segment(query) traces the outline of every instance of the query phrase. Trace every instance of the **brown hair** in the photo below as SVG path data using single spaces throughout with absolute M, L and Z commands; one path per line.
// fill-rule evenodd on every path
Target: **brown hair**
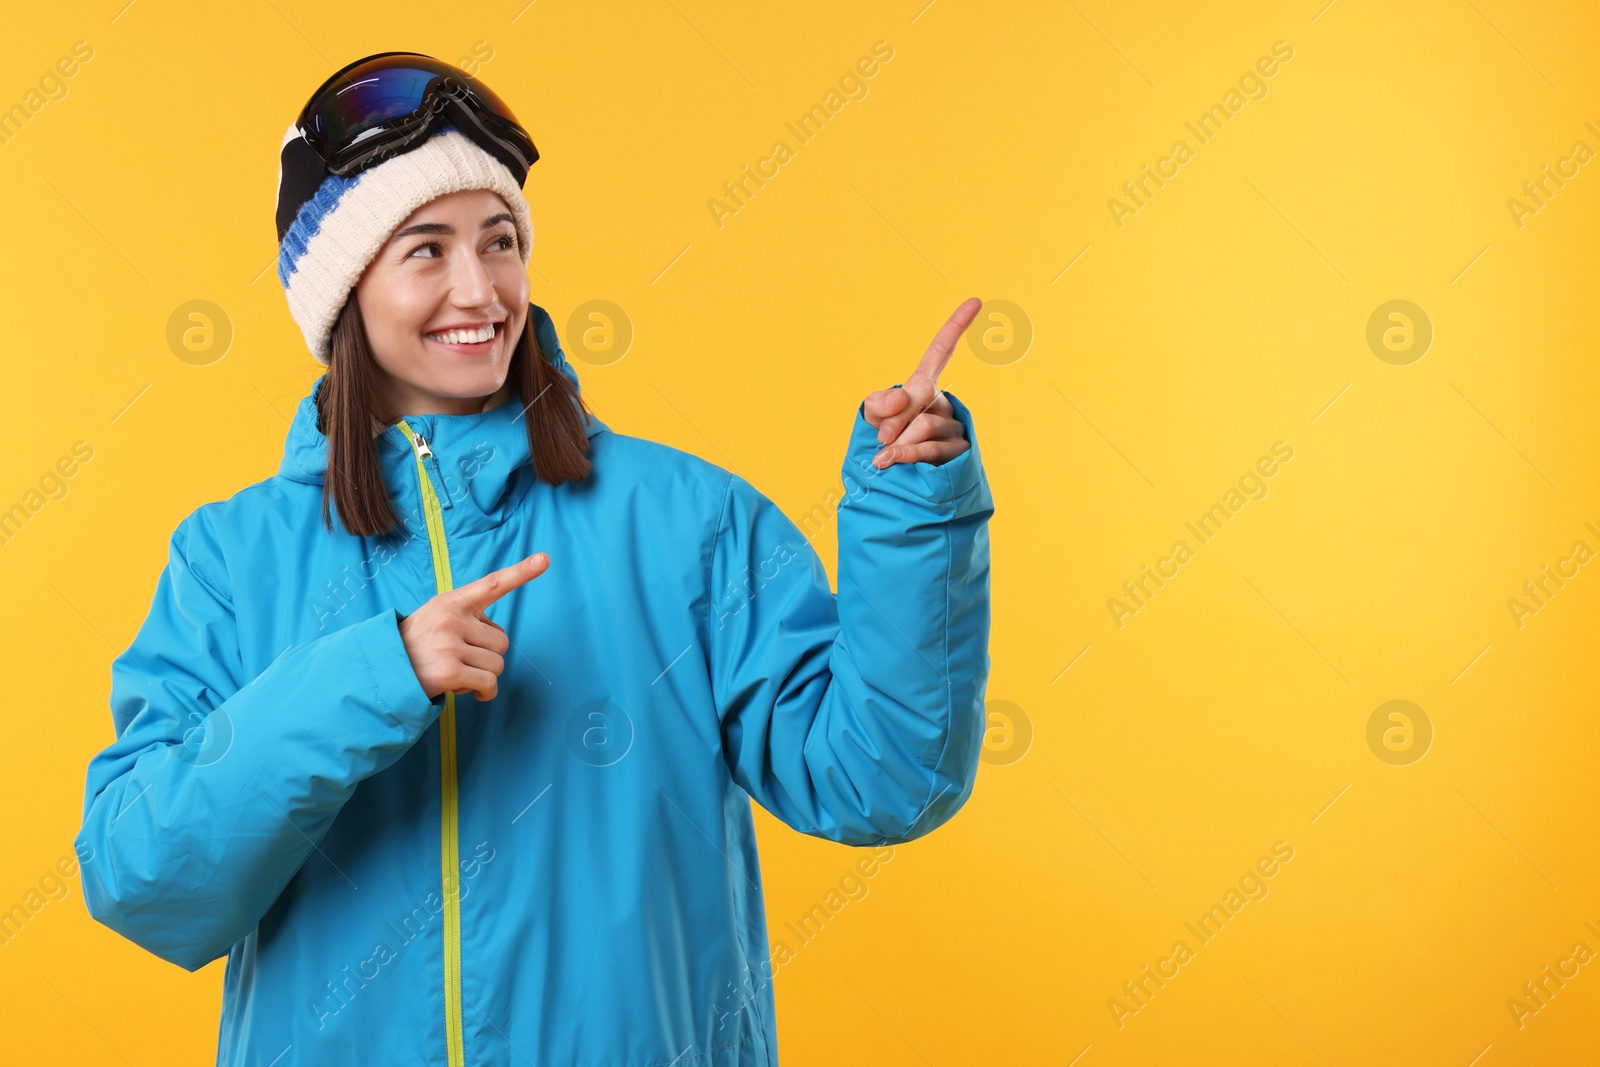
M 316 398 L 319 428 L 327 439 L 327 466 L 322 497 L 323 522 L 331 533 L 330 495 L 346 530 L 361 537 L 392 534 L 400 524 L 383 481 L 373 429 L 378 399 L 378 367 L 369 346 L 354 289 L 332 328 L 329 372 Z M 513 352 L 507 379 L 515 393 L 512 403 L 532 395 L 525 418 L 535 473 L 539 479 L 553 485 L 586 479 L 591 466 L 586 422 L 591 415 L 577 387 L 546 358 L 538 342 L 531 308 Z M 533 404 L 540 404 L 538 418 L 532 417 Z

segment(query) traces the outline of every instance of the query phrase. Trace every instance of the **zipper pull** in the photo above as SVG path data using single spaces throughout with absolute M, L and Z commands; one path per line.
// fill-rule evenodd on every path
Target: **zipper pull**
M 453 502 L 444 484 L 443 476 L 437 458 L 423 435 L 415 430 L 411 430 L 414 448 L 419 459 L 423 461 L 423 465 L 435 490 L 435 496 L 443 509 L 453 508 Z

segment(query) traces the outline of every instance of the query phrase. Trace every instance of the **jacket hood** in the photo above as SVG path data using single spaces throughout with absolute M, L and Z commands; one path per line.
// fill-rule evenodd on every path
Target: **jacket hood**
M 466 499 L 490 521 L 507 505 L 508 484 L 520 468 L 531 468 L 532 456 L 525 426 L 525 405 L 515 395 L 508 401 L 481 413 L 463 415 L 433 414 L 403 415 L 405 423 L 422 435 L 442 464 L 459 469 L 466 486 Z M 317 378 L 308 394 L 298 404 L 286 440 L 278 475 L 292 481 L 322 486 L 327 472 L 328 440 L 318 426 L 316 399 L 328 376 L 326 372 Z M 389 425 L 377 433 L 380 465 L 392 498 L 404 496 L 415 475 L 413 446 L 397 425 Z M 534 329 L 545 358 L 575 385 L 581 386 L 575 370 L 566 359 L 549 314 L 532 303 L 526 328 Z M 610 428 L 592 415 L 588 417 L 587 434 L 590 439 Z M 462 498 L 453 485 L 448 491 L 457 498 L 444 506 L 451 507 Z

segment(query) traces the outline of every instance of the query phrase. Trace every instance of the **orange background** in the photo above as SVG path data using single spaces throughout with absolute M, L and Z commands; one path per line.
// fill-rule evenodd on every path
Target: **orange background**
M 0 194 L 9 208 L 0 268 L 9 386 L 0 509 L 23 509 L 0 543 L 10 700 L 0 799 L 11 814 L 0 866 L 0 907 L 28 915 L 0 950 L 0 998 L 8 1060 L 90 1064 L 212 1063 L 224 964 L 187 975 L 88 919 L 76 879 L 49 880 L 79 827 L 86 761 L 111 739 L 107 667 L 143 620 L 171 531 L 188 511 L 275 472 L 291 412 L 317 374 L 273 274 L 277 145 L 306 95 L 337 66 L 374 51 L 407 48 L 466 63 L 517 110 L 543 155 L 526 186 L 535 221 L 531 298 L 553 314 L 591 402 L 611 426 L 734 466 L 798 520 L 835 489 L 854 408 L 867 392 L 903 380 L 944 318 L 969 294 L 989 302 L 942 379 L 972 410 L 994 492 L 991 738 L 974 797 L 949 826 L 900 848 L 777 972 L 780 1046 L 785 1064 L 1576 1064 L 1600 1039 L 1600 869 L 1594 780 L 1600 567 L 1571 553 L 1600 549 L 1594 301 L 1600 209 L 1600 19 L 1593 5 L 1471 0 L 1117 4 L 616 4 L 179 5 L 111 2 L 19 6 L 0 40 L 0 107 L 23 104 L 27 122 L 0 140 Z M 838 888 L 859 854 L 794 833 L 758 812 L 772 937 Z M 709 205 L 781 140 L 791 157 L 732 213 Z M 784 126 L 842 87 L 826 127 L 804 144 Z M 209 301 L 211 336 L 186 349 L 179 329 L 191 301 Z M 1549 966 L 1571 976 L 1535 1011 L 1523 988 Z M 1233 902 L 1222 932 L 1204 943 L 1185 925 Z M 868 77 L 840 82 L 881 41 L 893 54 Z M 1186 528 L 1216 503 L 1226 521 L 1205 541 Z M 57 83 L 47 77 L 81 40 L 93 54 Z M 1216 103 L 1227 119 L 1203 141 L 1188 129 Z M 831 523 L 814 540 L 832 568 Z

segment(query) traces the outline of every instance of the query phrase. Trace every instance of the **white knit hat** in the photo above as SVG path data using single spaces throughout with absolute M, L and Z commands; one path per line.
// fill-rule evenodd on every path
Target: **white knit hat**
M 280 151 L 278 219 L 294 219 L 280 235 L 278 276 L 285 290 L 291 314 L 301 328 L 310 351 L 323 365 L 329 364 L 332 327 L 353 288 L 394 229 L 420 207 L 441 196 L 464 190 L 483 189 L 499 194 L 511 208 L 517 230 L 519 251 L 524 264 L 530 260 L 534 232 L 528 204 L 510 170 L 500 161 L 447 122 L 417 146 L 347 178 L 329 173 L 297 207 L 294 181 L 286 184 L 283 161 L 294 157 L 288 150 Z M 282 143 L 285 149 L 302 136 L 292 123 Z

